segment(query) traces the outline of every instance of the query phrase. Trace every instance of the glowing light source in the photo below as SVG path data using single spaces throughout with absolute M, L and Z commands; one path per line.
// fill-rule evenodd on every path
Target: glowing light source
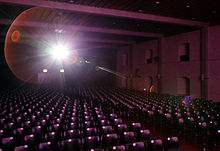
M 43 69 L 43 71 L 45 74 L 48 70 L 47 69 Z
M 64 71 L 64 69 L 60 69 L 60 72 L 63 73 Z
M 144 88 L 144 91 L 146 91 L 146 88 Z
M 62 60 L 67 58 L 68 56 L 68 49 L 65 45 L 59 44 L 57 45 L 55 45 L 50 52 L 54 59 L 55 58 L 57 60 Z
M 90 62 L 86 60 L 85 59 L 85 63 L 89 64 Z

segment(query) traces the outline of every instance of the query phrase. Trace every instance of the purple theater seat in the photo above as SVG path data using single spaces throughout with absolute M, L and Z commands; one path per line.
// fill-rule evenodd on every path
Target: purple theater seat
M 66 124 L 66 130 L 75 129 L 77 128 L 77 124 L 72 122 L 73 123 L 70 123 Z
M 28 145 L 23 145 L 25 146 L 16 146 L 14 149 L 14 151 L 28 151 Z
M 0 129 L 0 139 L 3 137 L 4 131 L 5 130 Z
M 40 143 L 38 147 L 39 147 L 39 151 L 52 151 L 53 150 L 52 145 L 52 143 L 50 142 L 42 142 L 44 143 Z
M 118 142 L 119 138 L 117 134 L 106 134 L 108 135 L 104 135 L 103 140 L 103 145 L 105 146 L 109 146 L 118 145 Z
M 65 139 L 76 138 L 80 137 L 80 131 L 78 130 L 67 130 L 69 131 L 64 131 L 63 134 L 63 138 Z
M 122 145 L 123 144 L 125 144 L 135 142 L 135 136 L 134 132 L 130 132 L 132 131 L 128 132 L 123 132 L 123 134 L 121 138 Z
M 24 129 L 22 128 L 18 128 L 13 130 L 13 134 L 15 138 L 18 142 L 21 142 L 23 140 L 24 136 Z
M 38 125 L 39 126 L 32 127 L 32 133 L 33 133 L 38 136 L 41 136 L 43 132 L 42 133 L 43 129 L 42 131 L 42 126 Z
M 123 123 L 122 119 L 114 119 L 114 121 L 115 125 L 122 124 Z
M 151 140 L 150 143 L 151 144 L 150 147 L 152 151 L 163 151 L 164 150 L 163 141 L 160 139 L 156 139 L 158 140 Z
M 141 123 L 132 123 L 132 127 L 131 125 L 133 131 L 140 131 L 141 129 Z
M 79 151 L 81 147 L 81 140 L 79 139 L 66 139 L 62 141 L 61 141 L 59 149 L 62 151 Z
M 56 133 L 57 132 L 49 132 L 45 134 L 45 140 L 47 141 L 51 141 L 49 142 L 55 143 L 56 142 L 58 137 Z
M 166 149 L 177 148 L 179 147 L 179 142 L 178 137 L 168 137 L 164 142 L 166 143 L 164 145 Z
M 113 133 L 114 131 L 115 130 L 111 127 L 113 126 L 102 126 L 102 130 L 103 134 Z
M 145 148 L 145 143 L 143 142 L 135 142 L 131 144 L 128 144 L 127 146 L 127 150 L 130 151 L 145 151 L 149 149 L 147 148 Z
M 103 120 L 107 119 L 107 117 L 103 115 L 99 114 L 97 115 L 99 120 Z
M 106 150 L 109 151 L 116 151 L 114 150 L 119 151 L 126 151 L 126 147 L 123 145 L 119 145 L 121 146 L 114 146 L 111 148 Z
M 90 128 L 86 128 L 86 135 L 88 136 L 92 136 L 99 135 L 99 132 L 97 128 L 96 127 L 92 127 Z
M 84 138 L 82 143 L 85 149 L 89 149 L 98 148 L 100 147 L 100 140 L 99 136 L 90 136 L 85 138 Z
M 14 127 L 14 123 L 7 123 L 4 125 L 4 129 L 7 130 L 11 131 Z
M 13 147 L 14 138 L 12 137 L 8 137 L 6 138 L 2 138 L 2 148 L 6 150 L 11 150 Z
M 24 142 L 27 144 L 34 144 L 35 142 L 35 135 L 33 134 L 28 135 L 24 136 Z
M 110 119 L 113 119 L 117 118 L 117 114 L 112 114 L 114 113 L 110 114 Z
M 108 120 L 101 120 L 100 124 L 101 122 L 101 126 L 108 125 L 110 125 L 110 121 Z
M 57 133 L 58 133 L 60 128 L 60 124 L 54 124 L 50 126 L 49 127 L 49 131 L 53 131 Z
M 85 121 L 91 121 L 95 119 L 91 116 L 86 115 L 85 117 Z
M 95 127 L 96 125 L 97 124 L 93 121 L 85 121 L 84 124 L 85 127 Z
M 118 124 L 117 127 L 119 133 L 123 133 L 123 132 L 127 131 L 128 128 L 127 124 Z
M 144 130 L 140 130 L 138 134 L 139 137 L 137 137 L 141 140 L 150 140 L 151 134 L 150 135 L 150 130 L 146 129 Z

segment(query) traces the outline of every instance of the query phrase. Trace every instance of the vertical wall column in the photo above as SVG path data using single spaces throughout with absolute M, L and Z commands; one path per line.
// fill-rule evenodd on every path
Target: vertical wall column
M 164 38 L 162 37 L 161 36 L 158 40 L 158 70 L 157 74 L 158 86 L 158 93 L 162 93 L 162 81 L 161 79 L 162 75 L 161 77 L 162 71 L 162 54 L 163 44 Z
M 133 72 L 133 45 L 131 44 L 129 48 L 129 79 L 128 77 L 129 83 L 129 88 L 132 89 L 133 89 L 133 75 L 134 77 Z
M 200 54 L 200 68 L 201 78 L 200 76 L 201 80 L 201 97 L 207 99 L 208 99 L 208 27 L 204 27 L 200 29 L 200 51 L 201 49 Z

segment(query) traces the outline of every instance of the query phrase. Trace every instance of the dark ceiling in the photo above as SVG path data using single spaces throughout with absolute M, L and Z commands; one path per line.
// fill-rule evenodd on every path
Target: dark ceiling
M 81 27 L 92 27 L 90 32 L 90 28 L 82 31 L 77 32 L 79 37 L 85 37 L 102 39 L 107 40 L 117 40 L 133 42 L 147 41 L 153 39 L 158 37 L 156 36 L 151 36 L 151 34 L 160 34 L 166 36 L 192 31 L 200 28 L 201 27 L 190 25 L 180 24 L 176 24 L 172 22 L 161 22 L 149 20 L 144 20 L 132 18 L 114 17 L 116 16 L 79 12 L 75 12 L 64 9 L 59 10 L 65 18 L 65 20 L 62 20 L 62 24 L 69 25 L 73 25 Z M 203 0 L 128 0 L 59 0 L 50 0 L 48 1 L 40 0 L 38 1 L 43 1 L 44 4 L 50 3 L 50 1 L 56 2 L 60 4 L 68 4 L 68 7 L 83 6 L 89 6 L 99 8 L 107 8 L 115 10 L 121 10 L 131 12 L 135 12 L 137 15 L 142 14 L 150 14 L 161 16 L 165 16 L 174 18 L 183 19 L 189 21 L 198 21 L 202 22 L 209 23 L 209 25 L 215 25 L 220 23 L 220 6 L 218 0 L 211 0 L 207 1 Z M 13 21 L 19 14 L 33 6 L 23 4 L 26 0 L 17 0 L 15 4 L 12 0 L 0 0 L 0 18 L 1 22 L 0 26 L 1 36 L 4 37 L 10 25 L 9 23 L 4 23 L 5 20 L 9 20 Z M 56 14 L 49 14 L 43 11 L 37 14 L 33 21 L 48 23 L 54 23 L 53 17 L 55 19 Z M 114 30 L 116 31 L 102 32 L 97 32 L 96 28 L 109 30 Z M 125 44 L 117 44 L 113 42 L 109 42 L 108 45 L 114 45 L 117 47 Z M 107 46 L 106 41 L 102 41 L 98 42 L 97 41 L 93 44 L 101 43 L 105 44 L 102 46 Z M 150 33 L 149 36 L 141 36 L 146 33 Z M 121 33 L 120 31 L 129 31 L 128 33 L 124 34 L 124 32 Z M 33 20 L 32 18 L 27 18 L 28 21 Z M 37 28 L 35 27 L 27 27 L 30 28 Z M 49 17 L 42 17 L 46 15 Z M 130 33 L 130 31 L 134 33 Z
M 96 7 L 109 8 L 113 9 L 129 11 L 143 13 L 154 14 L 162 16 L 166 16 L 185 19 L 202 21 L 211 23 L 212 24 L 216 24 L 220 23 L 220 1 L 218 0 L 49 0 L 52 1 L 58 1 L 66 3 L 81 5 L 84 5 Z

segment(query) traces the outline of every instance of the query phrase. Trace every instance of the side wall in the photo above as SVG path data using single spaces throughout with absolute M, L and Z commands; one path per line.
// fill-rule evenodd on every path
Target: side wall
M 116 71 L 121 74 L 126 76 L 127 77 L 129 76 L 130 72 L 130 63 L 131 65 L 130 56 L 130 46 L 127 46 L 119 48 L 117 50 L 117 58 Z M 118 76 L 116 76 L 116 87 L 124 88 L 128 88 L 129 82 L 128 84 L 129 80 Z M 127 55 L 127 65 L 123 65 L 123 55 Z
M 193 97 L 200 97 L 200 44 L 200 32 L 198 31 L 193 31 L 195 32 L 191 32 L 173 36 L 164 38 L 164 42 L 162 48 L 162 72 L 161 76 L 162 80 L 162 93 L 177 94 L 177 78 L 184 77 L 189 78 L 190 80 L 190 95 Z M 179 58 L 178 51 L 178 47 L 183 43 L 189 43 L 190 45 L 189 57 L 189 61 L 183 62 L 181 62 L 177 59 Z
M 162 93 L 177 94 L 177 78 L 182 78 L 182 77 L 190 79 L 190 95 L 193 97 L 201 97 L 201 79 L 200 68 L 201 64 L 200 59 L 200 46 L 201 42 L 200 35 L 200 30 L 172 36 L 163 38 L 162 48 L 161 79 Z M 157 92 L 158 78 L 157 80 L 158 67 L 158 63 L 154 59 L 158 54 L 158 40 L 146 41 L 148 42 L 137 43 L 133 45 L 133 54 L 132 52 L 133 60 L 132 65 L 133 67 L 133 88 L 140 90 L 146 87 L 145 84 L 145 77 L 152 77 L 152 83 L 154 86 L 154 91 Z M 209 27 L 208 36 L 208 87 L 209 88 L 208 95 L 208 99 L 212 99 L 216 102 L 220 102 L 220 68 L 219 70 L 220 64 L 220 25 L 217 26 Z M 185 62 L 179 62 L 178 50 L 179 46 L 183 43 L 190 43 L 189 61 Z M 117 71 L 124 73 L 129 73 L 129 66 L 125 67 L 120 66 L 120 59 L 121 55 L 125 52 L 129 54 L 129 47 L 122 47 L 118 49 L 117 56 Z M 151 49 L 152 49 L 153 60 L 152 64 L 146 64 L 144 58 L 145 60 L 145 51 Z M 121 80 L 117 78 L 117 86 L 121 88 Z M 136 72 L 137 75 L 138 73 L 138 77 L 134 76 Z
M 209 33 L 208 40 L 209 38 L 208 49 L 208 57 L 209 55 L 208 64 L 209 76 L 208 80 L 209 84 L 209 91 L 208 93 L 209 99 L 213 99 L 216 102 L 220 102 L 220 25 L 216 26 L 214 26 L 209 28 Z

